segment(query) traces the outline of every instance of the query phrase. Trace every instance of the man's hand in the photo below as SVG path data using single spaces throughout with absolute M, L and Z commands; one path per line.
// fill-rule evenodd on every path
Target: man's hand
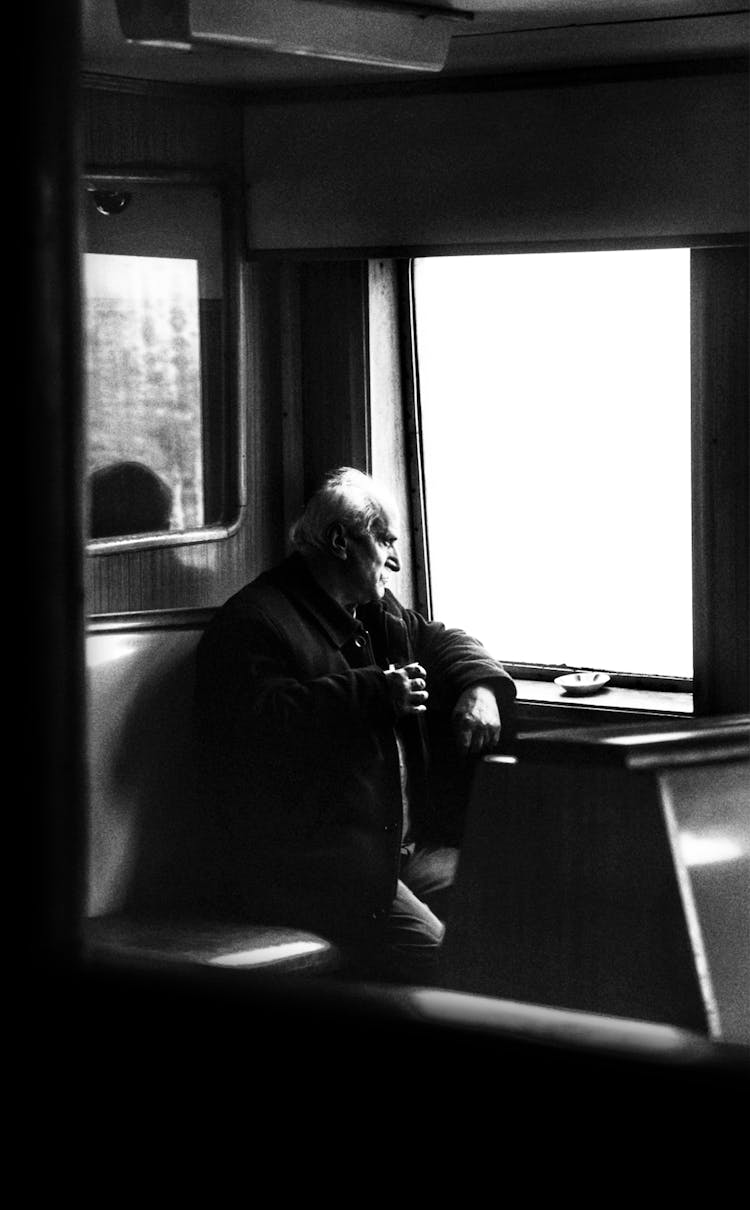
M 428 695 L 426 688 L 426 671 L 419 663 L 411 663 L 402 668 L 396 668 L 392 665 L 385 673 L 397 718 L 425 712 Z
M 501 723 L 498 705 L 494 692 L 486 685 L 479 684 L 467 688 L 460 696 L 454 708 L 451 719 L 459 750 L 466 755 L 487 752 L 496 746 L 500 738 Z

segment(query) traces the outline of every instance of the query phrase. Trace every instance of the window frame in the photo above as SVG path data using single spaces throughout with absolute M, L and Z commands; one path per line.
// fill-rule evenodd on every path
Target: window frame
M 713 292 L 729 297 L 732 272 L 747 275 L 748 237 L 744 234 L 707 241 L 681 237 L 639 241 L 583 241 L 564 246 L 537 244 L 429 251 L 422 255 L 512 254 L 684 247 L 691 251 L 690 291 L 691 325 L 691 433 L 694 677 L 678 678 L 611 671 L 608 699 L 552 700 L 536 686 L 572 670 L 568 667 L 529 662 L 503 664 L 519 684 L 519 696 L 534 717 L 536 706 L 544 716 L 605 715 L 627 711 L 705 715 L 748 709 L 748 675 L 737 674 L 734 685 L 722 685 L 710 670 L 717 661 L 726 674 L 731 645 L 716 634 L 719 623 L 740 635 L 736 645 L 742 650 L 741 632 L 748 631 L 750 614 L 747 557 L 735 576 L 735 595 L 727 606 L 726 591 L 734 570 L 725 565 L 719 568 L 721 584 L 715 584 L 706 569 L 707 563 L 716 571 L 709 547 L 727 513 L 715 500 L 717 486 L 732 483 L 737 497 L 729 506 L 739 547 L 750 548 L 747 451 L 747 369 L 748 355 L 747 316 L 747 287 L 731 336 L 722 343 L 715 330 L 722 325 L 703 319 L 712 309 Z M 412 502 L 411 535 L 414 555 L 416 608 L 433 618 L 429 555 L 414 288 L 414 255 L 399 264 L 399 298 L 407 468 Z M 694 255 L 714 250 L 734 256 L 734 269 L 724 271 Z
M 220 233 L 223 286 L 220 311 L 223 340 L 220 407 L 213 419 L 220 436 L 213 434 L 209 448 L 203 443 L 204 466 L 215 443 L 221 446 L 222 507 L 219 520 L 190 529 L 86 539 L 85 553 L 93 557 L 127 551 L 182 546 L 228 539 L 240 530 L 247 508 L 246 445 L 247 425 L 242 347 L 245 325 L 245 294 L 241 190 L 231 174 L 191 170 L 124 168 L 116 170 L 93 165 L 86 168 L 81 179 L 82 189 L 126 190 L 144 186 L 206 187 L 215 190 L 219 195 Z M 205 416 L 206 400 L 201 398 Z

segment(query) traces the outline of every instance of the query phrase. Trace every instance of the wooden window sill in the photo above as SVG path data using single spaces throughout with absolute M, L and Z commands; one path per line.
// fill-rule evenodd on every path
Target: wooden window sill
M 526 719 L 573 722 L 579 719 L 583 721 L 622 721 L 623 717 L 664 716 L 674 715 L 683 716 L 693 714 L 693 693 L 615 687 L 609 686 L 590 696 L 574 697 L 567 694 L 554 683 L 545 681 L 516 679 L 517 695 L 517 710 L 519 721 Z

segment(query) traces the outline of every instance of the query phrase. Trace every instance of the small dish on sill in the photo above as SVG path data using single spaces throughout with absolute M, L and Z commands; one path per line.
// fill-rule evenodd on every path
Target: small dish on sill
M 597 693 L 605 687 L 610 679 L 608 674 L 601 672 L 580 671 L 559 676 L 554 679 L 554 683 L 560 687 L 567 694 L 573 696 L 583 696 Z

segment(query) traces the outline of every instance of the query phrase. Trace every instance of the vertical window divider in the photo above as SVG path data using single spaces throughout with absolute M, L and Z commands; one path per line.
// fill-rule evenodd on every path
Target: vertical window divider
M 702 716 L 717 715 L 750 709 L 750 522 L 748 369 L 749 275 L 747 243 L 736 246 L 695 248 L 691 254 L 693 585 L 694 679 L 695 713 Z
M 428 618 L 432 618 L 432 599 L 429 569 L 429 543 L 426 519 L 426 500 L 419 387 L 419 371 L 416 344 L 413 298 L 413 261 L 404 259 L 397 263 L 399 343 L 402 370 L 403 416 L 409 496 L 410 530 L 417 610 Z

